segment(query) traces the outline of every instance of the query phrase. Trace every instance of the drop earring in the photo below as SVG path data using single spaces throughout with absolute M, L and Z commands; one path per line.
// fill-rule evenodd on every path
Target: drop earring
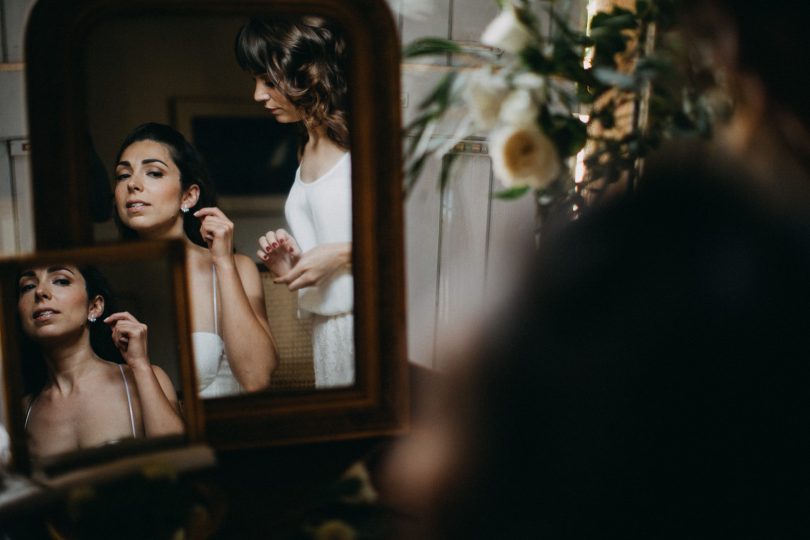
M 88 321 L 91 323 L 97 322 L 96 321 L 96 317 L 91 315 L 91 316 L 88 317 Z
M 182 205 L 180 209 L 183 214 L 184 212 L 184 214 L 189 212 L 189 208 L 185 205 Z

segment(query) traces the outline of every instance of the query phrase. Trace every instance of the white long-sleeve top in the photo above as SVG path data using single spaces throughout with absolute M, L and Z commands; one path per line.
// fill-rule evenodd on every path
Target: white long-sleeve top
M 350 154 L 346 153 L 326 174 L 311 182 L 302 182 L 300 176 L 300 166 L 296 172 L 294 183 L 285 203 L 285 216 L 292 233 L 302 252 L 306 252 L 320 244 L 352 242 L 351 181 L 351 163 Z M 299 315 L 303 317 L 311 313 L 328 316 L 351 312 L 353 308 L 353 277 L 349 269 L 336 273 L 324 279 L 320 285 L 299 289 Z

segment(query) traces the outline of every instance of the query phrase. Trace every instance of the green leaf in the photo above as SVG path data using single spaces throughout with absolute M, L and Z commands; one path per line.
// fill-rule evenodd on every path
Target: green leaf
M 450 178 L 453 165 L 460 156 L 460 154 L 455 153 L 451 153 L 445 154 L 442 159 L 440 177 L 439 181 L 440 189 L 443 190 L 447 184 Z
M 636 15 L 632 12 L 622 8 L 614 7 L 611 12 L 599 12 L 591 19 L 591 30 L 597 29 L 608 28 L 620 30 L 634 29 L 638 27 L 638 21 Z
M 631 75 L 617 71 L 617 70 L 603 66 L 597 66 L 592 71 L 594 78 L 599 82 L 603 84 L 625 90 L 637 90 L 639 85 L 637 79 Z
M 445 111 L 452 101 L 453 95 L 452 91 L 455 81 L 458 76 L 457 72 L 453 71 L 448 73 L 442 78 L 434 89 L 418 106 L 419 109 L 425 109 L 429 106 L 434 105 L 437 109 L 439 114 Z
M 574 155 L 583 148 L 587 140 L 587 125 L 575 117 L 569 116 L 550 117 L 550 121 L 546 120 L 548 127 L 543 126 L 546 132 L 555 143 L 560 154 L 563 158 Z
M 403 54 L 403 58 L 411 58 L 419 56 L 432 55 L 437 55 L 451 53 L 458 53 L 462 52 L 462 47 L 457 43 L 451 40 L 441 38 L 427 37 L 415 40 L 404 47 Z
M 519 55 L 520 58 L 527 68 L 536 73 L 541 75 L 550 74 L 556 71 L 554 62 L 543 55 L 541 51 L 536 47 L 528 47 L 523 49 Z
M 492 197 L 503 200 L 512 200 L 517 199 L 525 195 L 531 188 L 527 186 L 520 186 L 511 188 L 501 191 L 492 193 Z

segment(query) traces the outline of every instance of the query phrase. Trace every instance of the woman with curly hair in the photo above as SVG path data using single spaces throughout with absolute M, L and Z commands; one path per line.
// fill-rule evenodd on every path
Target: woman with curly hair
M 347 120 L 347 92 L 345 74 L 345 42 L 337 28 L 320 17 L 252 19 L 240 30 L 236 40 L 236 56 L 241 67 L 252 74 L 255 81 L 254 100 L 262 104 L 280 123 L 301 122 L 302 139 L 298 154 L 300 162 L 285 207 L 285 213 L 292 235 L 283 230 L 269 231 L 259 239 L 259 257 L 275 277 L 275 281 L 299 292 L 299 313 L 313 317 L 313 349 L 316 387 L 350 386 L 354 380 L 353 307 L 353 280 L 351 272 L 352 229 L 351 208 L 351 169 Z

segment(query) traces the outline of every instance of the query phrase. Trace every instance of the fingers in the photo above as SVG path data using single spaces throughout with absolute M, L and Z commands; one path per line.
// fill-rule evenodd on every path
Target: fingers
M 279 229 L 275 235 L 278 241 L 279 245 L 287 249 L 287 251 L 295 257 L 300 256 L 301 252 L 299 247 L 297 243 L 293 237 L 283 229 Z
M 128 312 L 124 311 L 125 312 L 118 312 L 111 315 L 104 319 L 103 322 L 112 326 L 114 326 L 116 322 L 124 320 L 133 321 L 131 322 L 140 323 L 133 315 Z
M 133 339 L 145 339 L 149 328 L 144 324 L 140 322 L 132 315 L 128 312 L 120 312 L 111 315 L 103 320 L 112 328 L 112 340 L 121 347 L 123 345 L 122 350 L 126 351 L 129 341 Z
M 226 215 L 217 207 L 207 207 L 196 211 L 193 215 L 202 221 L 209 217 L 216 217 L 224 220 L 229 221 Z
M 293 291 L 305 287 L 313 285 L 314 283 L 310 274 L 307 269 L 297 266 L 291 269 L 288 273 L 274 280 L 275 283 L 286 284 L 289 290 Z
M 268 253 L 274 250 L 281 249 L 289 252 L 293 249 L 298 250 L 298 247 L 294 239 L 283 228 L 276 231 L 269 231 L 257 239 L 261 248 L 261 249 Z

